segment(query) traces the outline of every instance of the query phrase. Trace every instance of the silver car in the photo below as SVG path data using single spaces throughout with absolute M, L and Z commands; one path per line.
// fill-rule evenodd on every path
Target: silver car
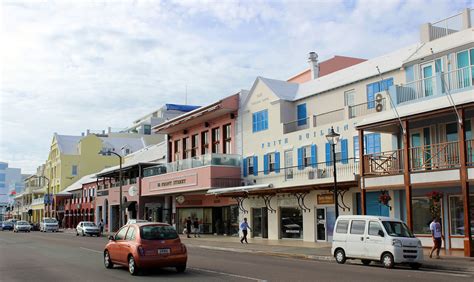
M 54 218 L 43 218 L 40 223 L 40 231 L 43 232 L 47 232 L 49 231 L 54 232 L 58 232 L 59 230 L 59 226 L 58 221 Z
M 24 231 L 25 232 L 30 232 L 31 230 L 31 226 L 29 222 L 25 221 L 17 221 L 14 227 L 13 231 L 16 232 Z
M 87 235 L 94 236 L 98 236 L 100 235 L 100 231 L 98 227 L 92 222 L 87 221 L 83 221 L 79 223 L 76 228 L 76 236 L 82 235 L 83 236 Z

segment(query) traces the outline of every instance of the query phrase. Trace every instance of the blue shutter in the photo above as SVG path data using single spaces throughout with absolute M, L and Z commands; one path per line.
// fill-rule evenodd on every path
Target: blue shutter
M 265 154 L 264 157 L 264 173 L 266 176 L 269 172 L 269 158 L 268 154 Z
M 317 148 L 315 144 L 312 144 L 311 147 L 311 163 L 313 164 L 311 164 L 313 168 L 317 167 Z
M 307 121 L 306 120 L 307 116 L 306 103 L 305 103 L 297 106 L 297 124 L 298 126 L 305 125 Z
M 248 167 L 247 158 L 243 158 L 243 176 L 246 177 L 247 177 L 248 173 Z
M 353 145 L 354 159 L 359 159 L 359 136 L 354 136 L 353 139 Z
M 275 173 L 279 173 L 280 171 L 280 154 L 279 152 L 275 152 Z
M 327 166 L 331 165 L 331 145 L 330 143 L 326 143 L 325 146 L 326 163 Z
M 253 156 L 253 162 L 254 168 L 253 175 L 256 176 L 258 175 L 258 158 L 257 156 Z
M 298 153 L 298 168 L 299 170 L 303 170 L 304 169 L 303 158 L 303 148 L 298 148 L 297 155 Z
M 348 162 L 348 140 L 346 139 L 342 139 L 341 142 L 341 161 L 343 164 L 347 164 Z

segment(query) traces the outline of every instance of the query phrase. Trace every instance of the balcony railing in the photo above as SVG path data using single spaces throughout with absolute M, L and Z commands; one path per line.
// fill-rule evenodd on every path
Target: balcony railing
M 403 153 L 401 148 L 397 150 L 384 152 L 372 154 L 364 155 L 364 171 L 366 175 L 385 175 L 398 174 L 403 172 Z
M 427 145 L 416 147 L 410 148 L 411 167 L 411 171 L 426 170 L 457 168 L 460 164 L 459 144 L 458 140 L 453 142 L 449 142 L 436 144 Z
M 350 119 L 370 114 L 378 112 L 381 112 L 386 110 L 386 98 L 382 98 L 381 100 L 377 101 L 375 100 L 351 106 L 349 106 L 349 117 Z
M 466 140 L 467 156 L 467 161 L 466 159 L 467 165 L 468 166 L 474 166 L 474 140 L 470 139 L 472 140 Z
M 212 178 L 211 181 L 211 187 L 214 188 L 221 188 L 234 187 L 241 186 L 242 184 L 242 180 L 239 178 Z
M 344 108 L 342 108 L 336 110 L 313 116 L 313 125 L 314 127 L 321 126 L 326 124 L 330 124 L 335 122 L 344 120 L 345 114 Z
M 432 40 L 440 38 L 459 31 L 463 29 L 462 13 L 458 14 L 450 17 L 437 22 L 431 24 L 430 33 L 430 37 Z
M 418 80 L 397 86 L 391 87 L 390 89 L 392 97 L 394 97 L 397 104 L 407 103 L 412 101 L 445 95 L 447 90 L 451 93 L 453 93 L 467 89 L 472 87 L 474 82 L 473 79 L 473 71 L 471 67 L 466 67 L 446 72 L 438 73 L 434 76 Z
M 308 129 L 310 126 L 310 118 L 308 117 L 306 118 L 297 120 L 286 123 L 283 124 L 283 133 L 285 134 L 301 130 Z
M 241 155 L 225 154 L 207 154 L 188 159 L 180 160 L 172 163 L 162 164 L 144 169 L 144 177 L 146 177 L 179 171 L 192 168 L 196 168 L 210 165 L 217 166 L 226 166 L 241 167 Z

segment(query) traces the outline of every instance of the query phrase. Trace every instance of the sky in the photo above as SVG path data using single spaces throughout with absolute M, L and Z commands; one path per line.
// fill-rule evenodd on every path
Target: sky
M 250 89 L 257 76 L 261 76 L 284 80 L 306 69 L 308 52 L 316 51 L 322 61 L 337 55 L 372 58 L 418 42 L 420 24 L 433 22 L 460 12 L 464 8 L 474 6 L 473 0 L 429 1 L 410 0 L 356 1 L 275 1 L 252 0 L 242 1 L 227 0 L 163 1 L 19 1 L 2 0 L 0 8 L 0 161 L 8 162 L 10 167 L 21 167 L 23 173 L 34 173 L 37 167 L 47 160 L 53 134 L 79 135 L 89 129 L 126 128 L 136 119 L 157 109 L 165 103 L 184 103 L 187 88 L 188 104 L 204 105 L 244 89 Z

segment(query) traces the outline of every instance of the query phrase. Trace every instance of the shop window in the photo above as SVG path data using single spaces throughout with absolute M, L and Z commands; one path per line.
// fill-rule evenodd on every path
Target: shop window
M 450 225 L 450 235 L 455 235 L 464 236 L 464 215 L 463 200 L 461 196 L 450 196 L 449 201 Z M 474 195 L 470 195 L 470 203 L 471 225 L 470 223 L 472 233 L 474 230 Z
M 217 154 L 221 151 L 219 150 L 220 144 L 220 128 L 218 127 L 213 129 L 212 130 L 212 153 L 215 153 Z
M 432 216 L 430 210 L 430 203 L 428 198 L 424 197 L 420 198 L 412 198 L 412 210 L 417 212 L 413 212 L 413 234 L 431 234 L 429 227 L 429 225 L 432 221 Z
M 209 132 L 207 131 L 205 131 L 201 133 L 201 153 L 202 155 L 209 154 Z
M 231 124 L 227 124 L 223 126 L 224 142 L 224 154 L 230 154 L 232 153 L 231 142 Z
M 280 211 L 280 230 L 281 238 L 290 238 L 303 239 L 303 218 L 302 214 L 301 209 L 297 208 L 287 207 L 282 207 Z

